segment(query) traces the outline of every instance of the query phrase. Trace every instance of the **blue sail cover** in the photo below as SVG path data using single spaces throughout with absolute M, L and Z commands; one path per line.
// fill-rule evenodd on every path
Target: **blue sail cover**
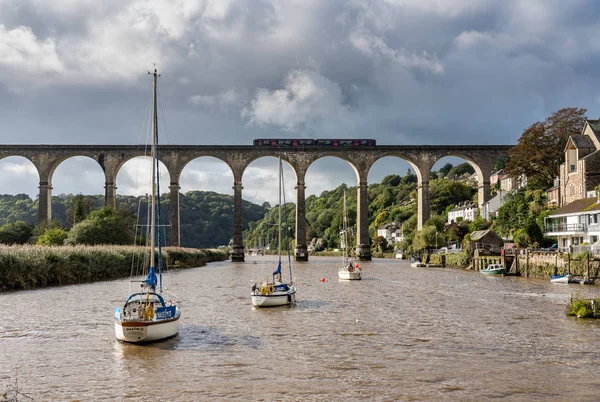
M 150 269 L 147 278 L 143 281 L 147 284 L 153 288 L 155 288 L 157 283 L 157 278 L 154 267 L 150 267 Z
M 280 274 L 281 272 L 281 262 L 279 262 L 278 265 L 273 273 L 273 275 Z

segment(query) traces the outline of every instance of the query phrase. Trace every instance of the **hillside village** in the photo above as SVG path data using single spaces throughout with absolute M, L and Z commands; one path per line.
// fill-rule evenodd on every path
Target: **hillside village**
M 553 247 L 565 252 L 590 250 L 593 254 L 600 254 L 600 120 L 586 120 L 581 134 L 569 136 L 564 152 L 564 161 L 559 167 L 560 174 L 554 179 L 553 186 L 545 190 L 546 209 L 551 212 L 545 217 L 542 229 L 544 237 L 554 241 Z M 461 222 L 473 222 L 479 217 L 489 223 L 493 222 L 497 217 L 498 210 L 515 194 L 527 188 L 527 176 L 515 178 L 509 176 L 502 168 L 491 173 L 490 183 L 495 192 L 493 196 L 480 210 L 474 201 L 468 200 L 459 203 L 448 211 L 443 232 L 447 232 Z M 402 225 L 392 221 L 377 228 L 377 235 L 383 237 L 391 247 L 398 250 L 405 239 L 402 229 Z M 461 248 L 461 243 L 443 245 L 443 251 Z M 514 239 L 509 236 L 503 239 L 507 243 L 513 243 Z

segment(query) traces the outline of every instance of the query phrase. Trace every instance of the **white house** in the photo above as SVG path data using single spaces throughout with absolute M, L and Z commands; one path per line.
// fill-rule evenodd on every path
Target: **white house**
M 568 250 L 570 246 L 577 246 L 586 243 L 593 245 L 598 242 L 600 238 L 600 203 L 597 197 L 576 200 L 564 206 L 551 215 L 545 218 L 545 224 L 544 235 L 557 238 L 558 248 L 564 251 Z
M 499 189 L 499 192 L 482 206 L 481 216 L 486 220 L 489 221 L 492 217 L 496 216 L 498 210 L 504 203 L 507 192 Z
M 398 225 L 395 221 L 390 223 L 386 224 L 381 227 L 377 229 L 377 235 L 383 237 L 387 240 L 388 244 L 393 244 L 404 241 L 404 237 L 402 233 L 401 225 Z
M 470 201 L 466 201 L 459 204 L 451 210 L 448 214 L 448 223 L 450 223 L 458 221 L 458 218 L 462 218 L 464 220 L 473 221 L 477 215 L 478 208 L 475 203 Z

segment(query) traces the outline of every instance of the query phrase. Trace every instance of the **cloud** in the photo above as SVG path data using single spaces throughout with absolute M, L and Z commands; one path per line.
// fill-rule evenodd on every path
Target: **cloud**
M 240 110 L 247 103 L 247 92 L 243 89 L 230 88 L 220 93 L 213 95 L 192 95 L 189 99 L 192 104 L 204 107 L 211 110 L 217 108 L 221 110 Z
M 58 55 L 56 49 L 56 44 L 54 40 L 50 38 L 42 40 L 37 38 L 30 27 L 23 26 L 19 26 L 13 29 L 7 29 L 4 25 L 0 24 L 0 64 L 8 75 L 13 77 L 18 76 L 26 76 L 30 79 L 41 81 L 56 76 L 60 76 L 65 72 L 65 68 Z
M 375 36 L 368 32 L 360 30 L 361 31 L 355 31 L 350 34 L 350 41 L 354 47 L 366 56 L 373 58 L 382 58 L 390 60 L 401 66 L 412 68 L 419 68 L 435 74 L 441 74 L 445 71 L 442 64 L 435 55 L 431 55 L 424 51 L 420 55 L 406 51 L 405 49 L 391 49 L 385 42 L 383 38 Z
M 286 75 L 283 88 L 271 91 L 265 88 L 259 88 L 256 92 L 250 106 L 242 111 L 242 116 L 247 117 L 252 124 L 263 125 L 275 125 L 287 131 L 296 131 L 305 126 L 317 122 L 330 116 L 338 116 L 346 113 L 347 107 L 343 104 L 342 93 L 338 84 L 333 82 L 316 72 L 307 70 L 294 70 Z

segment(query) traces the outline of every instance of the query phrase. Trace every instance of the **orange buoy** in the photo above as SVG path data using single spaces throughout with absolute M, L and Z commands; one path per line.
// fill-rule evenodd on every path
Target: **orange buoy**
M 324 277 L 320 279 L 321 282 L 325 282 L 326 280 Z

